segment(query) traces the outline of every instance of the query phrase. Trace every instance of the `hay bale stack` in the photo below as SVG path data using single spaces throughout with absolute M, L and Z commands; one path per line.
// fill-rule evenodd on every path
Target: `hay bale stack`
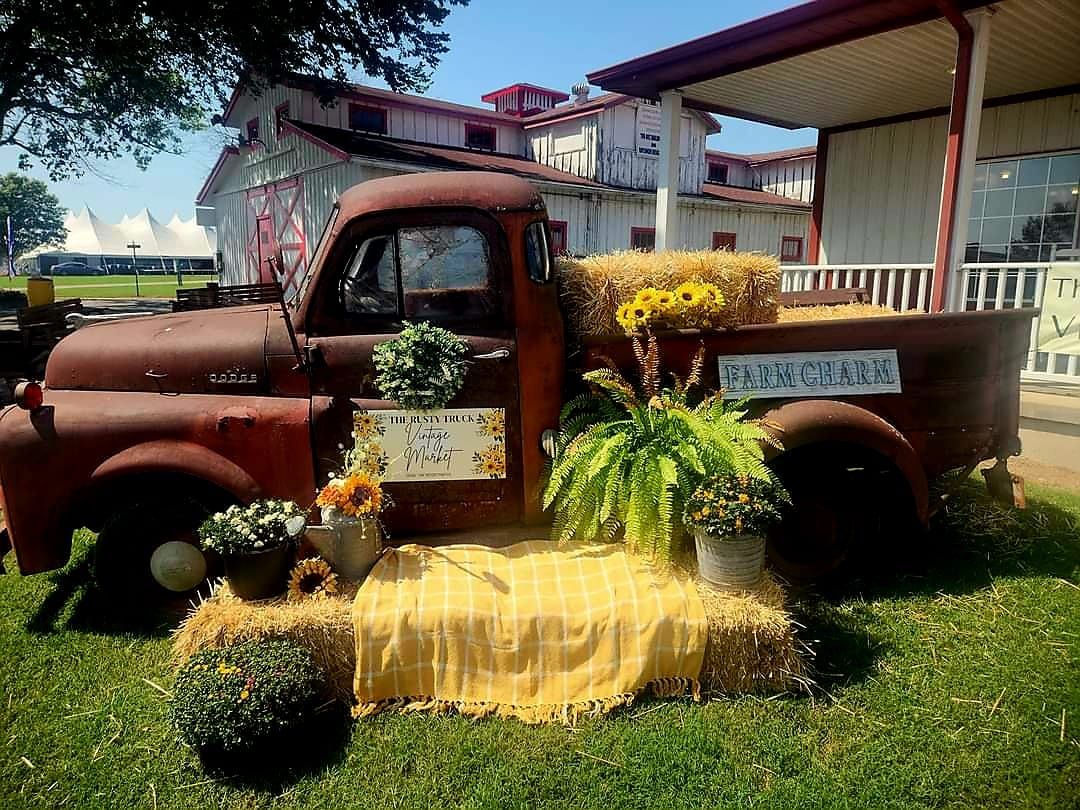
M 355 588 L 326 599 L 290 602 L 282 598 L 251 603 L 238 599 L 222 584 L 211 597 L 196 606 L 173 635 L 173 655 L 178 666 L 200 649 L 221 648 L 251 640 L 285 638 L 306 648 L 327 674 L 332 697 L 351 705 L 355 665 L 355 637 L 351 611 Z M 696 585 L 710 623 L 701 683 L 706 692 L 773 694 L 804 688 L 808 682 L 801 643 L 794 636 L 792 619 L 784 608 L 784 590 L 769 576 L 756 592 L 719 592 L 698 578 Z
M 694 281 L 714 284 L 722 291 L 725 301 L 720 324 L 722 328 L 759 323 L 774 323 L 777 318 L 781 274 L 778 259 L 767 254 L 704 250 L 700 251 L 669 251 L 654 253 L 626 251 L 590 256 L 582 259 L 564 258 L 558 264 L 559 287 L 569 325 L 576 338 L 621 336 L 623 331 L 616 321 L 618 306 L 632 298 L 643 286 L 671 290 L 683 282 Z
M 174 633 L 173 654 L 178 666 L 199 650 L 207 648 L 217 649 L 252 640 L 286 639 L 306 648 L 320 667 L 326 672 L 332 697 L 351 703 L 355 665 L 355 645 L 351 609 L 356 587 L 343 587 L 341 593 L 325 599 L 290 602 L 283 597 L 259 602 L 247 602 L 234 596 L 226 584 L 221 584 L 211 596 L 193 609 Z
M 767 572 L 762 583 L 755 591 L 719 591 L 698 577 L 696 584 L 709 622 L 709 632 L 701 679 L 703 690 L 730 693 L 774 694 L 806 689 L 810 682 L 804 656 L 805 646 L 795 637 L 793 620 L 785 608 L 785 591 Z

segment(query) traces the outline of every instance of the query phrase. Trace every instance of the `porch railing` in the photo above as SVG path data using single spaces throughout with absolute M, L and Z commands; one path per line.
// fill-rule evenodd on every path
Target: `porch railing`
M 888 306 L 901 312 L 913 309 L 928 311 L 933 269 L 932 264 L 859 264 L 855 265 L 783 265 L 781 288 L 783 292 L 798 292 L 803 290 L 865 288 L 872 303 Z M 964 263 L 950 299 L 953 303 L 950 309 L 962 311 L 1032 307 L 1041 308 L 1050 262 L 1014 262 L 1010 263 Z M 1080 384 L 1080 360 L 1077 356 L 1037 352 L 1039 318 L 1033 321 L 1027 362 L 1022 376 L 1029 379 Z
M 787 265 L 782 267 L 782 292 L 797 292 L 815 289 L 839 289 L 862 288 L 867 289 L 871 303 L 890 307 L 902 312 L 912 309 L 928 310 L 931 288 L 930 284 L 933 265 L 928 263 L 906 264 L 812 265 Z

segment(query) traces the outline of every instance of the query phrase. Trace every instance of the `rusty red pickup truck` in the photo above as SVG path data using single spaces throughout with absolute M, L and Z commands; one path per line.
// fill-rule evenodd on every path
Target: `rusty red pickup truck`
M 267 304 L 139 317 L 84 327 L 59 343 L 49 360 L 42 387 L 29 386 L 0 416 L 0 498 L 5 524 L 2 549 L 10 543 L 24 575 L 56 568 L 68 561 L 74 528 L 97 529 L 98 577 L 155 588 L 148 560 L 165 541 L 194 540 L 194 529 L 207 511 L 265 496 L 311 504 L 315 490 L 340 465 L 357 410 L 393 410 L 374 387 L 373 346 L 396 335 L 405 321 L 426 320 L 448 327 L 469 342 L 471 361 L 462 392 L 446 407 L 502 409 L 505 417 L 505 470 L 502 477 L 453 476 L 388 482 L 395 506 L 384 516 L 392 539 L 421 535 L 475 539 L 543 530 L 539 494 L 561 404 L 584 370 L 610 358 L 629 368 L 634 360 L 627 340 L 590 343 L 568 358 L 544 202 L 525 180 L 492 173 L 428 173 L 368 181 L 343 193 L 334 209 L 298 293 L 288 306 Z M 946 471 L 1018 453 L 1019 370 L 1026 354 L 1032 309 L 752 326 L 721 332 L 681 331 L 660 336 L 665 360 L 674 371 L 684 370 L 703 341 L 709 354 L 707 384 L 754 396 L 754 408 L 781 431 L 784 450 L 771 459 L 798 506 L 769 543 L 773 564 L 793 577 L 811 577 L 833 570 L 854 548 L 885 544 L 896 526 L 927 522 L 934 508 L 927 482 Z

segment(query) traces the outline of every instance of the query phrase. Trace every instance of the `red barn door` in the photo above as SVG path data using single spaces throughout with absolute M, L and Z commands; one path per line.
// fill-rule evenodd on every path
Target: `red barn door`
M 286 299 L 290 299 L 296 292 L 306 272 L 306 242 L 303 218 L 303 185 L 300 178 L 296 177 L 250 190 L 247 195 L 248 210 L 247 279 L 249 283 L 265 283 L 273 280 L 266 260 L 280 252 L 282 260 L 281 272 Z

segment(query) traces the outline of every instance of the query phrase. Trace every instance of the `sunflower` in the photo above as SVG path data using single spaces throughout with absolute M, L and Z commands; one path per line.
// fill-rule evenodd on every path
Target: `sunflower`
M 492 409 L 484 414 L 481 418 L 480 435 L 490 437 L 498 441 L 502 441 L 505 435 L 505 417 L 503 409 Z
M 378 481 L 365 471 L 356 471 L 344 479 L 333 479 L 319 494 L 316 500 L 317 506 L 336 508 L 348 516 L 353 517 L 378 514 L 383 504 L 383 492 Z
M 685 282 L 677 287 L 674 291 L 674 295 L 676 299 L 683 308 L 689 308 L 696 307 L 700 302 L 702 298 L 702 294 L 701 285 L 693 282 Z
M 482 450 L 473 454 L 474 472 L 490 478 L 504 478 L 506 471 L 506 463 L 505 452 L 501 444 L 493 444 Z
M 651 287 L 646 287 L 638 291 L 635 297 L 635 303 L 645 305 L 649 305 L 656 301 L 661 292 L 661 291 Z
M 320 557 L 303 559 L 293 567 L 290 574 L 288 586 L 288 598 L 292 601 L 301 601 L 307 599 L 325 599 L 338 592 L 338 581 L 337 574 L 332 571 L 328 563 Z
M 353 429 L 354 439 L 366 439 L 382 433 L 381 425 L 376 417 L 365 410 L 360 410 L 353 414 Z

